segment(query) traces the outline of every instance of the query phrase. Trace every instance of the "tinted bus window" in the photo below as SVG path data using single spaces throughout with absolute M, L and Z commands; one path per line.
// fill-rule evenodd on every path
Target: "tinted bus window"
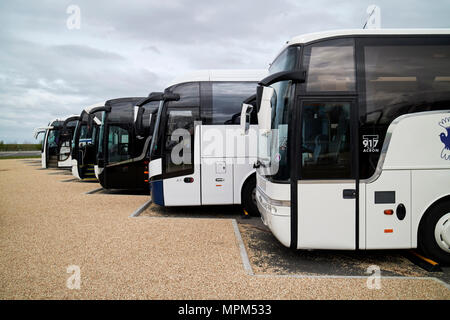
M 242 102 L 248 97 L 256 92 L 256 82 L 218 82 L 212 84 L 212 124 L 240 124 L 240 114 L 242 107 Z
M 52 130 L 49 131 L 48 138 L 48 147 L 57 147 L 58 145 L 58 138 L 59 134 L 57 130 L 52 129 Z
M 109 125 L 108 130 L 109 131 L 108 138 L 108 159 L 109 163 L 113 163 L 122 161 L 127 160 L 131 158 L 129 147 L 129 141 L 130 135 L 128 130 L 118 125 Z
M 286 183 L 290 181 L 290 164 L 288 154 L 288 124 L 290 115 L 291 105 L 294 99 L 295 84 L 291 81 L 280 81 L 271 86 L 275 91 L 276 98 L 272 100 L 271 128 L 277 131 L 276 135 L 270 137 L 269 141 L 270 149 L 270 156 L 273 161 L 277 161 L 279 167 L 273 172 L 265 172 L 265 170 L 260 170 L 260 174 L 265 175 L 268 180 L 279 183 Z M 289 47 L 282 52 L 271 65 L 269 69 L 269 74 L 273 74 L 278 72 L 291 70 L 295 69 L 299 62 L 298 60 L 300 47 Z
M 316 92 L 355 91 L 355 71 L 354 48 L 353 39 L 341 39 L 337 40 L 326 41 L 311 45 L 305 47 L 304 62 L 307 67 L 306 91 L 310 92 Z
M 296 46 L 291 46 L 284 50 L 275 60 L 271 65 L 269 69 L 270 74 L 272 74 L 283 71 L 295 69 L 297 62 L 300 49 L 300 47 Z
M 443 45 L 437 44 L 442 41 L 438 39 L 434 40 L 428 39 L 415 39 L 383 40 L 391 44 L 384 46 L 382 40 L 373 40 L 374 44 L 364 45 L 365 73 L 365 99 L 360 107 L 361 126 L 360 131 L 360 160 L 360 175 L 362 179 L 371 177 L 375 171 L 388 126 L 396 118 L 404 114 L 416 112 L 448 109 L 450 104 L 450 43 Z M 363 143 L 369 138 L 378 141 L 376 149 L 365 152 Z M 437 45 L 430 44 L 434 41 Z
M 168 112 L 165 141 L 166 173 L 170 173 L 188 171 L 193 168 L 193 154 L 194 132 L 194 124 L 195 116 L 192 110 L 169 109 Z
M 180 95 L 180 100 L 168 102 L 167 105 L 165 120 L 165 127 L 163 135 L 163 144 L 157 141 L 155 149 L 157 150 L 159 145 L 163 145 L 164 172 L 167 177 L 193 173 L 194 137 L 194 121 L 200 121 L 199 109 L 200 107 L 200 85 L 197 81 L 193 83 L 185 83 L 173 86 L 169 90 Z
M 302 155 L 301 159 L 302 163 L 302 167 L 301 174 L 303 179 L 348 179 L 352 178 L 351 166 L 350 129 L 350 103 L 346 102 L 342 103 L 326 102 L 306 102 L 302 108 Z

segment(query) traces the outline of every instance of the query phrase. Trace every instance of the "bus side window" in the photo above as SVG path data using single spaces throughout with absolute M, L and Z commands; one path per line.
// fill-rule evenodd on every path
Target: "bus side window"
M 331 102 L 322 102 L 312 103 L 308 102 L 303 105 L 302 120 L 303 129 L 302 140 L 302 154 L 301 158 L 302 166 L 301 173 L 302 179 L 351 179 L 350 129 L 350 102 L 341 102 L 337 103 Z
M 192 110 L 183 110 L 173 109 L 168 111 L 167 123 L 165 137 L 165 141 L 166 173 L 171 173 L 181 171 L 193 169 L 193 151 L 194 129 L 194 116 Z
M 118 125 L 110 125 L 108 128 L 109 132 L 108 139 L 108 159 L 109 163 L 119 162 L 122 161 L 127 160 L 131 158 L 129 147 L 129 134 L 128 130 Z
M 242 102 L 256 91 L 256 82 L 212 82 L 212 109 L 211 124 L 240 124 L 240 114 L 242 106 Z
M 355 91 L 355 74 L 354 45 L 352 39 L 339 39 L 337 40 L 324 41 L 318 44 L 313 44 L 305 47 L 304 63 L 307 67 L 307 86 L 306 90 L 309 92 L 322 92 Z
M 167 105 L 164 128 L 161 133 L 163 134 L 162 141 L 158 142 L 161 154 L 164 162 L 163 169 L 163 174 L 168 174 L 173 177 L 190 174 L 194 172 L 193 160 L 194 154 L 194 121 L 200 121 L 199 113 L 200 105 L 200 84 L 197 82 L 179 84 L 169 88 L 171 91 L 180 95 L 179 101 L 169 101 Z
M 365 101 L 360 102 L 360 155 L 360 178 L 365 179 L 370 178 L 375 172 L 379 159 L 386 132 L 391 122 L 401 115 L 416 112 L 448 109 L 450 101 L 450 44 L 439 39 L 409 39 L 405 38 L 394 41 L 387 39 L 380 39 L 366 40 L 363 47 L 365 67 Z M 365 135 L 377 136 L 379 148 L 372 152 L 364 152 L 363 144 Z

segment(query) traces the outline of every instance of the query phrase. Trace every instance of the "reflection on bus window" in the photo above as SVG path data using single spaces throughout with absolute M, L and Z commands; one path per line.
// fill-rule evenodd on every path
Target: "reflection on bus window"
M 352 39 L 341 39 L 339 40 L 325 41 L 319 44 L 307 46 L 305 49 L 304 59 L 307 66 L 307 92 L 315 91 L 355 91 L 355 75 L 354 48 Z
M 55 130 L 50 130 L 48 136 L 47 143 L 48 141 L 48 147 L 57 147 L 58 145 L 58 138 L 57 131 Z
M 365 76 L 366 99 L 360 106 L 360 139 L 365 135 L 375 135 L 379 140 L 379 145 L 382 146 L 388 126 L 394 119 L 403 114 L 416 112 L 448 109 L 450 102 L 450 45 L 423 45 L 416 40 L 402 39 L 402 41 L 396 41 L 395 45 L 385 45 L 376 41 L 372 44 L 364 46 Z M 362 179 L 370 178 L 375 172 L 381 149 L 379 147 L 378 152 L 370 153 L 360 152 L 360 175 Z
M 109 163 L 113 163 L 127 160 L 131 158 L 130 154 L 129 145 L 129 131 L 117 125 L 110 125 L 108 129 L 109 129 L 108 140 L 108 159 Z
M 88 129 L 86 124 L 82 124 L 80 128 L 79 143 L 80 148 L 81 147 L 87 144 L 86 140 L 87 138 L 88 133 Z
M 169 173 L 178 172 L 193 169 L 193 150 L 194 128 L 194 118 L 192 110 L 168 110 L 168 115 L 165 140 L 166 172 Z M 186 135 L 190 135 L 190 138 L 186 139 Z M 188 152 L 188 155 L 183 153 Z
M 350 103 L 307 103 L 302 106 L 302 152 L 301 161 L 302 165 L 301 172 L 302 179 L 351 179 L 351 173 L 350 127 Z
M 290 115 L 289 113 L 290 109 L 289 106 L 292 101 L 294 87 L 292 81 L 282 81 L 272 85 L 276 94 L 276 99 L 274 98 L 272 102 L 272 117 L 271 128 L 278 131 L 276 136 L 270 136 L 270 151 L 271 161 L 277 163 L 275 172 L 272 176 L 268 177 L 270 180 L 280 182 L 286 182 L 290 180 L 290 172 L 288 154 L 288 143 L 287 139 L 288 125 Z
M 242 102 L 256 91 L 256 82 L 225 82 L 227 83 L 214 82 L 212 85 L 212 124 L 240 124 L 240 114 L 242 107 Z

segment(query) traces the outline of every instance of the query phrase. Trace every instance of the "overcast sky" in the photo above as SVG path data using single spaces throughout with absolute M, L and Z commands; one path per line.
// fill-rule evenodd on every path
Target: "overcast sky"
M 0 6 L 0 140 L 7 142 L 34 142 L 32 134 L 35 127 L 47 125 L 49 120 L 72 114 L 79 114 L 83 107 L 112 98 L 131 96 L 145 96 L 152 91 L 161 91 L 170 80 L 186 72 L 199 69 L 235 69 L 266 68 L 285 42 L 294 36 L 304 33 L 343 28 L 362 28 L 366 19 L 366 8 L 371 4 L 376 4 L 381 8 L 382 28 L 450 28 L 450 0 L 367 1 L 309 0 L 290 0 L 264 1 L 260 0 L 220 1 L 209 0 L 105 1 L 35 1 L 1 0 Z M 80 10 L 80 29 L 67 28 L 67 19 L 73 16 L 66 11 L 70 5 L 76 5 Z

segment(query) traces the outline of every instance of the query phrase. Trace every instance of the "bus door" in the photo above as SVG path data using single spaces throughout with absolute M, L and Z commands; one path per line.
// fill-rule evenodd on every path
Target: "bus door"
M 195 123 L 198 118 L 198 108 L 169 107 L 167 110 L 167 115 L 164 132 L 163 159 L 163 175 L 164 205 L 168 206 L 197 205 L 201 205 L 200 189 L 201 185 L 200 170 L 200 126 Z
M 120 188 L 126 189 L 135 187 L 136 183 L 136 172 L 135 165 L 132 161 L 133 153 L 132 147 L 133 143 L 133 135 L 132 126 L 126 123 L 113 123 L 107 125 L 107 163 L 103 170 L 104 170 L 105 184 L 107 187 Z
M 295 181 L 297 189 L 297 203 L 292 203 L 292 223 L 297 224 L 297 248 L 334 249 L 355 249 L 357 233 L 356 226 L 357 220 L 356 216 L 357 198 L 356 175 L 357 154 L 355 146 L 356 132 L 355 100 L 351 98 L 321 98 L 314 99 L 298 99 L 297 118 L 300 120 L 295 139 L 298 170 L 297 174 L 299 179 Z M 295 234 L 293 238 L 295 244 Z
M 67 130 L 61 132 L 58 147 L 59 152 L 58 155 L 58 166 L 70 166 L 71 164 L 71 160 L 70 156 L 71 152 L 71 145 L 72 133 L 69 129 L 65 129 Z

